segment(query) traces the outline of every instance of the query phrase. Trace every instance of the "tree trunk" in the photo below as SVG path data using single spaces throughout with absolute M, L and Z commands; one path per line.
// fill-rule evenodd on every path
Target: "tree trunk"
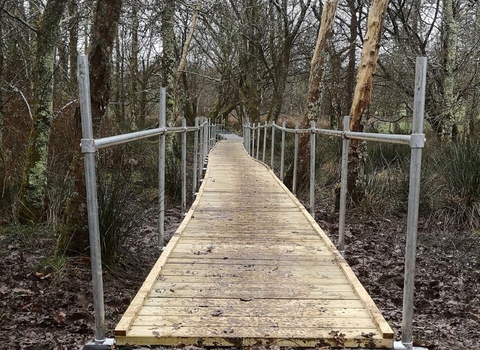
M 349 26 L 349 30 L 350 36 L 349 35 L 350 45 L 348 55 L 348 62 L 346 80 L 345 86 L 346 96 L 346 106 L 351 107 L 353 102 L 353 98 L 355 86 L 355 79 L 356 57 L 356 51 L 357 29 L 358 24 L 357 17 L 357 13 L 356 0 L 348 0 L 348 6 L 351 18 Z
M 374 0 L 369 11 L 367 23 L 367 30 L 364 41 L 361 55 L 361 59 L 357 75 L 357 81 L 350 113 L 351 118 L 350 127 L 350 131 L 363 131 L 362 118 L 364 111 L 368 109 L 370 105 L 373 86 L 373 77 L 375 73 L 380 44 L 379 46 L 383 25 L 385 12 L 388 6 L 389 0 Z M 359 202 L 363 195 L 364 179 L 363 177 L 366 153 L 365 142 L 357 140 L 352 140 L 351 144 L 349 161 L 348 188 L 354 202 Z
M 167 108 L 166 113 L 167 125 L 174 125 L 175 121 L 174 108 L 174 94 L 175 74 L 174 70 L 175 54 L 175 48 L 174 17 L 176 0 L 165 0 L 163 5 L 162 14 L 162 20 L 161 31 L 163 47 L 162 62 L 163 75 L 162 78 L 162 86 L 166 88 L 167 92 Z
M 19 196 L 19 201 L 16 213 L 17 218 L 22 222 L 37 222 L 43 217 L 44 209 L 45 190 L 47 182 L 47 167 L 48 147 L 53 119 L 53 83 L 52 78 L 54 73 L 55 53 L 55 47 L 58 36 L 58 29 L 65 5 L 65 0 L 49 0 L 39 22 L 36 43 L 36 56 L 34 64 L 35 83 L 33 105 L 34 115 L 27 148 L 26 159 Z
M 90 45 L 89 59 L 90 67 L 90 82 L 92 106 L 92 116 L 95 124 L 98 125 L 105 114 L 110 100 L 110 90 L 111 72 L 110 63 L 112 55 L 114 40 L 116 36 L 118 23 L 121 11 L 122 1 L 114 0 L 98 0 L 94 15 L 94 20 L 92 28 L 92 41 Z
M 76 0 L 70 0 L 69 5 L 69 14 L 70 18 L 69 25 L 69 54 L 70 74 L 69 76 L 72 84 L 75 84 L 77 77 L 76 78 L 77 66 L 77 57 L 78 35 L 78 6 Z
M 192 40 L 195 28 L 200 7 L 197 5 L 192 15 L 191 23 L 189 29 L 189 31 L 182 49 L 182 53 L 179 65 L 177 69 L 175 80 L 174 91 L 174 97 L 175 119 L 179 118 L 179 107 L 181 104 L 180 91 L 181 81 L 183 78 L 185 90 L 187 87 L 186 81 L 187 75 L 185 71 L 187 60 L 187 56 L 190 44 Z M 190 110 L 188 101 L 185 106 L 186 110 Z
M 4 102 L 3 85 L 4 80 L 5 82 L 4 75 L 4 57 L 3 44 L 4 43 L 0 42 L 0 183 L 4 184 L 5 172 L 4 155 L 3 142 L 4 120 Z M 0 38 L 3 38 L 3 24 L 0 28 Z M 2 23 L 2 15 L 0 12 L 0 23 Z
M 442 134 L 442 141 L 447 142 L 452 141 L 455 123 L 455 106 L 456 102 L 455 87 L 455 67 L 457 54 L 458 28 L 454 15 L 453 0 L 443 0 L 443 17 L 445 32 L 444 46 L 443 50 L 444 58 L 443 98 L 443 114 L 441 118 L 443 127 Z
M 475 126 L 477 121 L 480 114 L 480 49 L 477 44 L 474 54 L 475 66 L 475 79 L 476 85 L 474 89 L 472 100 L 472 104 L 469 117 L 469 135 L 471 138 L 475 136 Z M 476 35 L 476 42 L 479 43 L 480 41 L 480 2 L 477 2 L 476 9 L 475 31 Z
M 282 109 L 285 89 L 289 72 L 291 52 L 293 44 L 290 40 L 288 44 L 287 42 L 284 47 L 281 55 L 282 57 L 277 65 L 276 72 L 276 80 L 273 91 L 272 96 L 272 105 L 267 116 L 267 121 L 277 121 L 280 115 Z
M 139 129 L 143 129 L 145 120 L 143 118 L 139 118 L 138 113 L 137 83 L 138 79 L 138 31 L 139 27 L 138 12 L 138 0 L 133 0 L 131 7 L 132 11 L 131 18 L 132 23 L 131 28 L 132 37 L 131 46 L 130 73 L 130 109 L 131 119 L 132 123 L 137 124 Z
M 327 47 L 328 39 L 331 35 L 337 7 L 339 0 L 328 0 L 324 5 L 322 13 L 321 22 L 316 43 L 314 54 L 311 63 L 310 68 L 309 85 L 307 97 L 307 113 L 302 122 L 301 128 L 310 128 L 310 122 L 316 118 L 320 103 L 321 88 L 320 87 L 327 51 Z M 297 192 L 300 193 L 307 191 L 309 185 L 310 167 L 310 134 L 300 134 L 299 141 L 299 150 L 298 159 Z M 293 177 L 293 169 L 289 170 L 284 182 L 291 184 Z
M 243 0 L 243 17 L 245 22 L 243 27 L 244 35 L 242 35 L 241 43 L 242 47 L 239 55 L 241 74 L 239 85 L 240 85 L 240 95 L 245 112 L 249 119 L 253 122 L 259 121 L 260 115 L 259 74 L 258 70 L 259 64 L 259 49 L 257 45 L 259 42 L 258 38 L 259 34 L 259 30 L 254 24 L 259 18 L 259 13 L 258 0 Z
M 117 25 L 120 17 L 122 2 L 114 0 L 98 0 L 94 16 L 94 20 L 92 28 L 92 35 L 91 50 L 89 54 L 91 98 L 92 104 L 92 114 L 94 126 L 98 127 L 105 114 L 110 98 L 110 82 L 111 78 L 110 65 L 114 42 L 117 31 Z M 60 255 L 66 252 L 83 254 L 88 246 L 88 234 L 86 204 L 86 194 L 83 158 L 78 147 L 82 135 L 79 108 L 75 111 L 76 128 L 74 140 L 75 150 L 70 167 L 74 177 L 74 191 L 75 195 L 68 199 L 64 214 L 65 218 L 58 236 L 55 254 Z
M 117 124 L 120 125 L 125 121 L 125 117 L 122 112 L 121 103 L 123 104 L 123 97 L 122 93 L 123 85 L 122 77 L 123 75 L 122 64 L 123 60 L 121 47 L 120 44 L 120 34 L 117 27 L 117 32 L 115 42 L 115 54 L 116 58 L 114 67 L 115 67 L 113 82 L 114 82 L 113 87 L 115 104 L 113 108 Z

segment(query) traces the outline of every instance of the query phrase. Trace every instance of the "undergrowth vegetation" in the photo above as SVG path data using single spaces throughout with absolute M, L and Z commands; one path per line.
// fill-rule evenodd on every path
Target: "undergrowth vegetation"
M 433 138 L 428 140 L 423 153 L 421 182 L 420 215 L 425 217 L 430 224 L 440 224 L 446 228 L 459 226 L 469 228 L 480 228 L 480 143 L 476 141 L 459 141 L 443 145 Z M 410 150 L 409 146 L 387 143 L 369 142 L 367 146 L 367 155 L 365 159 L 364 191 L 361 201 L 356 204 L 350 203 L 350 210 L 359 210 L 365 214 L 383 214 L 393 212 L 406 213 L 408 206 L 410 159 Z M 322 206 L 332 205 L 331 211 L 337 211 L 340 180 L 341 139 L 335 137 L 317 136 L 316 143 L 316 192 L 321 191 L 323 198 L 317 195 L 317 199 L 322 202 Z M 285 172 L 293 168 L 294 148 L 294 134 L 287 134 L 285 148 Z M 276 134 L 275 155 L 275 172 L 279 175 L 281 145 L 280 136 Z M 266 163 L 270 166 L 270 138 L 267 142 Z M 326 193 L 330 193 L 332 198 L 325 198 Z M 263 153 L 260 149 L 260 160 Z M 302 196 L 308 196 L 308 191 Z

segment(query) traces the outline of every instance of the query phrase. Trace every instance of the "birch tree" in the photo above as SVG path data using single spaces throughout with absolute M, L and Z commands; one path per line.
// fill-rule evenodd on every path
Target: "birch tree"
M 442 88 L 443 88 L 443 109 L 441 117 L 442 129 L 442 140 L 445 142 L 451 141 L 455 136 L 456 132 L 455 113 L 456 98 L 455 89 L 455 70 L 457 53 L 458 31 L 458 26 L 454 14 L 454 9 L 453 0 L 444 0 L 443 2 L 444 42 L 443 50 L 444 56 L 444 72 Z
M 376 69 L 380 45 L 379 46 L 383 26 L 385 13 L 388 6 L 389 0 L 374 0 L 369 11 L 367 23 L 367 29 L 362 49 L 360 62 L 357 74 L 357 81 L 350 113 L 351 118 L 350 127 L 350 131 L 363 131 L 362 117 L 370 105 L 373 87 L 373 79 Z M 349 168 L 348 187 L 353 200 L 356 202 L 361 198 L 363 191 L 363 172 L 365 156 L 366 153 L 362 142 L 358 140 L 352 140 L 350 149 Z
M 175 121 L 174 108 L 174 95 L 175 73 L 175 35 L 174 28 L 175 22 L 174 17 L 176 2 L 176 0 L 165 0 L 162 5 L 162 11 L 161 18 L 162 22 L 161 27 L 162 44 L 163 48 L 162 61 L 162 86 L 167 89 L 167 106 L 166 117 L 168 125 L 173 125 Z
M 197 5 L 192 15 L 191 21 L 187 36 L 184 43 L 181 56 L 179 65 L 176 72 L 174 88 L 174 99 L 175 119 L 177 119 L 179 115 L 180 95 L 180 89 L 182 77 L 184 81 L 184 86 L 185 90 L 189 89 L 186 83 L 186 73 L 185 69 L 187 64 L 187 56 L 191 42 L 192 41 L 200 8 L 201 6 Z M 192 122 L 193 116 L 190 116 L 191 118 L 186 117 Z M 187 112 L 190 108 L 187 107 Z
M 339 0 L 327 0 L 324 5 L 321 17 L 321 23 L 318 34 L 314 52 L 310 65 L 310 72 L 308 88 L 308 93 L 306 98 L 307 112 L 303 120 L 302 128 L 310 128 L 310 122 L 318 116 L 320 102 L 320 93 L 324 67 L 327 55 L 327 46 L 328 38 L 331 36 L 336 12 Z M 303 151 L 299 153 L 298 172 L 298 191 L 304 191 L 309 182 L 309 170 L 310 148 L 309 144 L 310 134 L 301 134 L 299 141 L 299 149 Z M 293 176 L 290 170 L 286 180 L 289 181 Z

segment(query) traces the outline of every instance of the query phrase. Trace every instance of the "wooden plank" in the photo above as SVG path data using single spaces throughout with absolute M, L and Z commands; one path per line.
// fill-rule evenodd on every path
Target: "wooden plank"
M 251 307 L 233 307 L 229 305 L 224 307 L 191 307 L 193 306 L 183 307 L 179 306 L 175 307 L 168 307 L 160 305 L 149 307 L 143 307 L 138 314 L 138 316 L 179 316 L 200 315 L 218 317 L 247 317 L 286 316 L 286 307 L 272 307 L 270 303 L 267 308 Z M 347 318 L 351 319 L 358 318 L 370 318 L 369 313 L 363 308 L 337 308 L 313 307 L 302 309 L 296 307 L 288 310 L 289 317 L 343 318 Z
M 154 315 L 138 315 L 132 326 L 143 326 L 170 327 L 194 327 L 200 325 L 207 325 L 210 327 L 221 327 L 227 325 L 230 327 L 246 327 L 296 329 L 314 328 L 343 329 L 374 329 L 375 326 L 368 312 L 365 317 L 358 317 L 354 318 L 346 317 L 341 318 L 335 317 L 296 317 L 292 315 L 287 317 L 275 316 L 250 317 L 242 316 L 224 316 L 220 314 L 219 316 L 205 315 L 180 315 L 181 317 L 169 315 L 170 316 Z
M 194 289 L 186 290 L 155 289 L 155 290 L 150 291 L 149 298 L 183 298 L 187 297 L 204 298 L 208 297 L 213 298 L 226 298 L 224 297 L 240 299 L 260 299 L 283 300 L 288 299 L 331 300 L 335 299 L 340 300 L 354 300 L 359 298 L 353 291 L 334 291 L 324 290 L 312 291 L 306 290 L 286 289 L 281 291 L 277 289 L 253 291 L 231 290 Z
M 320 266 L 326 267 L 331 266 L 338 266 L 332 258 L 325 255 L 318 255 L 320 256 L 311 255 L 303 256 L 299 254 L 293 255 L 283 256 L 280 259 L 273 254 L 265 255 L 264 258 L 250 254 L 243 256 L 239 254 L 228 253 L 222 254 L 216 254 L 202 255 L 201 251 L 196 252 L 185 252 L 173 253 L 171 259 L 167 262 L 170 264 L 188 264 L 192 265 L 197 264 L 228 265 L 259 266 L 257 265 L 280 266 L 293 266 L 311 268 L 315 267 L 320 268 Z
M 258 291 L 261 292 L 269 291 L 273 288 L 271 284 L 259 283 L 229 283 L 218 281 L 217 283 L 213 282 L 201 281 L 197 283 L 173 282 L 158 281 L 154 286 L 156 291 L 162 291 L 167 290 L 171 292 L 188 291 L 192 291 L 192 293 L 200 290 L 203 291 L 217 291 L 221 287 L 229 287 L 239 289 L 243 292 L 250 292 L 254 293 Z M 352 286 L 345 279 L 343 283 L 339 283 L 324 285 L 315 284 L 307 281 L 295 284 L 294 283 L 277 285 L 275 289 L 281 289 L 282 293 L 285 289 L 290 293 L 298 292 L 299 294 L 305 292 L 319 292 L 326 293 L 334 291 L 335 292 L 353 292 Z M 216 295 L 213 292 L 212 295 Z
M 226 285 L 238 283 L 247 284 L 264 284 L 275 285 L 281 283 L 287 285 L 293 284 L 297 285 L 302 283 L 306 283 L 315 285 L 320 284 L 326 284 L 330 285 L 337 284 L 349 284 L 343 276 L 339 277 L 333 276 L 325 276 L 319 277 L 319 276 L 306 279 L 304 276 L 298 277 L 268 276 L 264 277 L 260 275 L 251 275 L 251 279 L 246 276 L 239 276 L 235 277 L 219 275 L 209 275 L 197 276 L 187 275 L 181 276 L 173 275 L 164 275 L 160 274 L 157 280 L 160 281 L 170 283 L 184 283 L 195 284 L 219 282 Z
M 359 299 L 341 300 L 322 299 L 288 300 L 283 300 L 281 304 L 273 303 L 267 299 L 256 299 L 248 300 L 221 298 L 195 298 L 189 297 L 187 298 L 153 298 L 149 299 L 145 302 L 145 306 L 158 307 L 181 307 L 216 308 L 228 308 L 243 309 L 254 308 L 263 310 L 269 308 L 282 306 L 283 310 L 289 310 L 296 309 L 300 310 L 324 308 L 326 309 L 335 308 L 345 308 L 349 309 L 362 308 L 363 304 Z
M 232 346 L 236 347 L 273 344 L 282 347 L 316 347 L 320 346 L 349 347 L 392 348 L 392 342 L 381 338 L 374 329 L 355 330 L 325 329 L 309 330 L 295 329 L 286 329 L 282 330 L 273 328 L 262 330 L 252 327 L 235 328 L 227 327 L 214 328 L 208 327 L 195 327 L 191 328 L 183 327 L 158 328 L 145 326 L 132 327 L 129 337 L 115 337 L 118 345 L 131 344 L 169 345 L 173 346 L 183 344 L 194 344 L 198 346 Z

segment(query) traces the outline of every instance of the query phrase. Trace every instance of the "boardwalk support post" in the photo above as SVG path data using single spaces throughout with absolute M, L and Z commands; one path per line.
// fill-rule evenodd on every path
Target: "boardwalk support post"
M 315 218 L 315 147 L 316 149 L 315 140 L 315 128 L 316 124 L 315 121 L 311 121 L 310 124 L 311 128 L 310 133 L 311 131 L 310 138 L 310 175 L 310 213 L 313 218 Z
M 203 123 L 204 119 L 202 116 L 199 121 L 199 131 L 198 129 L 199 135 L 199 147 L 198 172 L 198 183 L 199 185 L 202 180 L 203 164 L 203 144 L 204 140 L 203 129 Z
M 162 133 L 159 137 L 159 172 L 158 179 L 159 201 L 158 233 L 158 248 L 163 250 L 164 246 L 164 232 L 165 210 L 165 167 L 166 155 L 165 153 L 166 135 Z M 166 88 L 162 87 L 160 89 L 160 99 L 159 122 L 159 128 L 166 128 Z
M 275 143 L 274 145 L 275 139 L 275 122 L 272 122 L 272 131 L 271 148 L 271 170 L 274 171 L 274 149 Z
M 338 250 L 343 257 L 345 254 L 345 231 L 346 209 L 347 188 L 348 166 L 348 156 L 350 141 L 344 134 L 349 131 L 350 116 L 345 116 L 343 122 L 343 129 L 344 133 L 342 143 L 341 173 L 341 181 L 339 211 L 339 227 Z
M 292 192 L 295 196 L 296 194 L 296 188 L 297 176 L 298 160 L 298 156 L 299 138 L 298 133 L 299 125 L 297 122 L 295 127 L 294 154 L 294 164 L 293 175 Z
M 281 156 L 280 175 L 280 179 L 283 183 L 284 179 L 284 167 L 285 149 L 285 125 L 286 125 L 285 121 L 283 121 L 282 125 L 282 129 L 281 148 Z
M 265 163 L 266 152 L 267 136 L 268 126 L 267 122 L 265 122 L 264 129 L 264 130 L 263 149 L 262 158 L 263 163 Z
M 204 134 L 203 141 L 203 147 L 202 145 L 203 150 L 202 165 L 202 170 L 205 171 L 206 169 L 205 165 L 207 160 L 206 160 L 208 152 L 208 141 L 209 143 L 208 136 L 208 120 L 209 119 L 205 118 L 203 124 L 203 136 Z
M 186 155 L 187 137 L 186 120 L 184 117 L 182 120 L 182 126 L 184 130 L 182 134 L 182 163 L 181 167 L 182 177 L 182 181 L 181 202 L 181 207 L 182 215 L 186 215 L 186 175 L 187 177 L 186 170 Z
M 256 125 L 258 125 L 257 132 L 257 146 L 256 155 L 256 159 L 259 159 L 260 155 L 259 157 L 260 141 L 261 126 L 260 122 Z
M 412 349 L 413 343 L 412 337 L 413 315 L 414 285 L 415 271 L 419 205 L 422 150 L 424 143 L 423 125 L 425 98 L 427 57 L 417 57 L 416 66 L 414 100 L 412 133 L 410 142 L 411 152 L 410 173 L 409 194 L 407 220 L 407 235 L 405 259 L 405 274 L 403 304 L 402 331 L 402 343 L 408 350 Z
M 196 193 L 197 183 L 198 153 L 198 143 L 199 129 L 198 131 L 199 125 L 199 121 L 197 116 L 195 119 L 194 144 L 193 164 L 192 189 L 192 193 L 194 194 Z
M 252 124 L 251 132 L 252 140 L 250 154 L 254 159 L 255 156 L 255 125 L 257 124 L 253 123 Z
M 88 62 L 88 57 L 81 54 L 78 58 L 78 77 L 80 97 L 80 105 L 82 128 L 82 137 L 81 144 L 84 155 L 85 176 L 87 203 L 88 220 L 90 247 L 93 289 L 95 320 L 95 343 L 102 344 L 106 341 L 105 332 L 105 317 L 102 268 L 98 211 L 96 172 L 95 166 L 96 166 L 95 158 L 96 148 L 94 142 L 90 94 L 90 84 Z

